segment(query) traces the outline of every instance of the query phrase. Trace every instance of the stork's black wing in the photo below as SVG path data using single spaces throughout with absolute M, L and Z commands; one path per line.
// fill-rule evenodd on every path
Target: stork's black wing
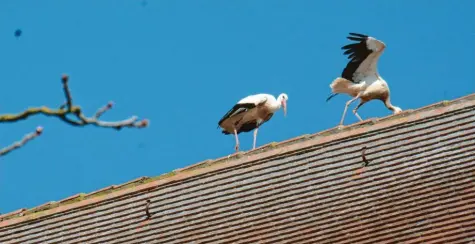
M 230 117 L 247 111 L 257 106 L 253 103 L 239 103 L 235 105 L 219 120 L 218 125 L 219 125 L 225 120 Z
M 256 120 L 250 121 L 246 123 L 245 123 L 241 126 L 237 132 L 238 134 L 242 132 L 249 132 L 255 129 L 268 121 L 273 117 L 273 112 L 266 117 L 264 121 L 262 121 L 259 125 Z
M 341 49 L 346 50 L 343 55 L 348 55 L 348 59 L 351 59 L 347 64 L 342 73 L 341 77 L 354 82 L 353 77 L 355 72 L 361 64 L 372 52 L 367 46 L 366 41 L 369 37 L 366 35 L 355 33 L 350 33 L 350 36 L 347 37 L 349 40 L 356 41 L 356 43 L 349 44 L 342 47 Z

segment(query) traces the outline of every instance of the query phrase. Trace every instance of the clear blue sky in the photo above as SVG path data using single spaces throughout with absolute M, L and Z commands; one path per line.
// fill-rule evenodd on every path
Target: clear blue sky
M 56 201 L 81 192 L 87 193 L 114 184 L 120 184 L 141 176 L 156 176 L 203 160 L 221 157 L 233 153 L 234 138 L 223 135 L 217 127 L 218 120 L 243 96 L 264 92 L 276 95 L 285 91 L 289 96 L 287 118 L 280 111 L 260 131 L 257 146 L 327 129 L 338 124 L 347 96 L 341 94 L 326 104 L 325 99 L 330 92 L 329 83 L 340 74 L 347 61 L 340 48 L 349 42 L 345 38 L 348 32 L 366 33 L 384 41 L 388 46 L 380 60 L 379 71 L 390 85 L 393 103 L 403 109 L 413 109 L 443 100 L 460 97 L 475 92 L 475 2 L 471 0 L 404 0 L 392 1 L 370 0 L 348 1 L 280 0 L 149 0 L 143 5 L 144 0 L 86 0 L 76 1 L 54 0 L 1 0 L 0 5 L 0 113 L 20 112 L 29 106 L 44 105 L 56 107 L 64 101 L 60 80 L 61 73 L 68 73 L 75 102 L 91 114 L 112 99 L 117 106 L 103 117 L 108 120 L 121 119 L 133 114 L 152 120 L 148 129 L 126 129 L 119 131 L 91 127 L 74 128 L 54 118 L 34 117 L 22 122 L 0 125 L 0 146 L 6 146 L 41 125 L 45 127 L 44 134 L 21 149 L 0 159 L 0 212 L 4 213 L 24 207 L 30 208 L 52 200 Z M 390 112 L 378 100 L 362 106 L 360 113 L 363 118 L 388 116 Z M 240 135 L 242 150 L 252 148 L 252 133 Z M 345 124 L 357 122 L 355 116 L 349 112 Z M 24 31 L 18 41 L 13 34 L 18 27 Z

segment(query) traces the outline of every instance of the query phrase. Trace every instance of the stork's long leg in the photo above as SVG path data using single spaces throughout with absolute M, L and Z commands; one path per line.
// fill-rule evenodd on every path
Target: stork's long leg
M 239 151 L 239 143 L 238 134 L 236 129 L 234 129 L 235 138 L 236 142 L 235 148 L 236 152 Z
M 367 102 L 360 101 L 360 102 L 355 108 L 353 111 L 353 112 L 357 118 L 361 121 L 363 121 L 363 120 L 357 112 L 357 111 L 362 105 L 366 103 Z
M 255 149 L 256 145 L 257 134 L 258 132 L 259 127 L 257 127 L 254 131 L 254 136 L 253 145 L 253 149 Z
M 349 105 L 353 102 L 359 98 L 360 94 L 358 94 L 358 95 L 350 100 L 346 103 L 342 117 L 339 125 L 342 125 L 347 111 Z
M 356 117 L 361 121 L 363 121 L 363 120 L 360 116 L 356 111 L 353 111 Z

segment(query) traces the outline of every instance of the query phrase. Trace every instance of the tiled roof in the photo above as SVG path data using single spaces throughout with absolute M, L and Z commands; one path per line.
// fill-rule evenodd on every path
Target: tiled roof
M 58 202 L 51 202 L 29 210 L 22 209 L 0 217 L 0 244 L 63 243 L 261 243 L 433 243 L 437 242 L 456 243 L 475 243 L 475 94 L 453 100 L 443 102 L 379 119 L 371 119 L 339 129 L 335 128 L 312 135 L 305 135 L 279 143 L 272 143 L 249 152 L 236 154 L 216 160 L 209 160 L 154 178 L 144 177 L 121 185 L 108 187 L 93 193 L 76 195 Z M 362 166 L 362 147 L 367 147 L 366 155 L 370 165 Z M 147 200 L 150 200 L 149 211 L 151 218 L 147 218 L 146 211 Z

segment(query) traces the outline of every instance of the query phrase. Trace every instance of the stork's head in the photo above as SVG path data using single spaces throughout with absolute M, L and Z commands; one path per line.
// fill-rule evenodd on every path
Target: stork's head
M 287 110 L 287 105 L 288 95 L 284 93 L 283 93 L 279 95 L 277 101 L 281 104 L 279 105 L 283 108 L 284 114 L 284 116 L 286 116 Z

